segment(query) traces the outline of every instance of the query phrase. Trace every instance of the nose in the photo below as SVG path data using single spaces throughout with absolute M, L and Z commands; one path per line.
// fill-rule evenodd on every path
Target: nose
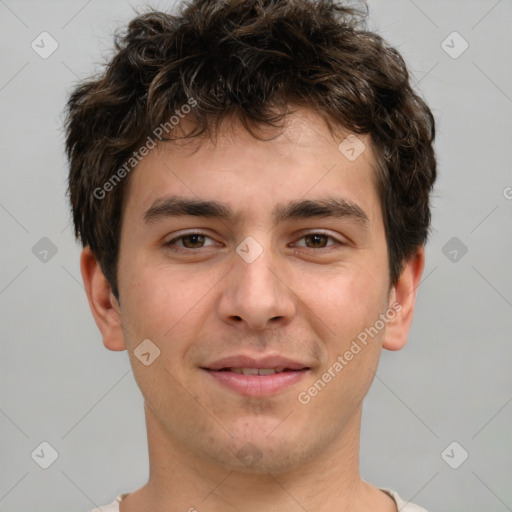
M 234 254 L 234 266 L 223 281 L 221 297 L 218 304 L 218 313 L 223 321 L 241 329 L 248 329 L 254 331 L 261 331 L 269 328 L 273 329 L 287 325 L 295 315 L 297 304 L 296 296 L 291 288 L 282 266 L 278 264 L 277 257 L 273 256 L 270 249 L 265 249 L 256 260 L 249 263 L 237 254 Z

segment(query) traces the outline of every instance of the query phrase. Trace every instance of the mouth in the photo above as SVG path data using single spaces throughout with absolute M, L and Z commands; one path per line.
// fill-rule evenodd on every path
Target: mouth
M 213 370 L 216 371 L 228 371 L 244 375 L 258 375 L 263 376 L 292 371 L 301 371 L 299 370 L 294 370 L 289 368 L 281 367 L 276 368 L 223 368 L 219 370 Z
M 244 396 L 263 397 L 275 395 L 292 386 L 304 378 L 306 374 L 310 371 L 310 367 L 299 362 L 280 357 L 269 357 L 258 360 L 254 358 L 241 356 L 223 359 L 201 368 L 205 372 L 219 385 Z

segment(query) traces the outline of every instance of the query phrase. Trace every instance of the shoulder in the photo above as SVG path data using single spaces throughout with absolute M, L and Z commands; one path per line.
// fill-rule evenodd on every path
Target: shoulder
M 119 512 L 119 505 L 122 500 L 127 494 L 122 494 L 118 496 L 117 496 L 115 500 L 111 503 L 94 509 L 89 512 Z
M 424 508 L 420 506 L 410 502 L 406 501 L 399 496 L 397 492 L 387 489 L 381 488 L 381 490 L 391 496 L 395 500 L 397 507 L 400 512 L 428 512 Z

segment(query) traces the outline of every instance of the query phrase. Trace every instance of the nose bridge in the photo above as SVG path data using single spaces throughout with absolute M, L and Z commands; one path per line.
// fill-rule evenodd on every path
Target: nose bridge
M 266 249 L 258 258 L 252 262 L 236 262 L 240 269 L 238 276 L 238 290 L 245 295 L 246 298 L 252 298 L 264 303 L 271 303 L 276 299 L 279 293 L 278 287 L 276 283 L 277 279 L 275 267 L 275 258 L 272 257 L 270 249 Z
M 278 255 L 273 252 L 268 236 L 264 238 L 269 242 L 261 243 L 248 236 L 237 248 L 232 270 L 221 300 L 220 312 L 225 321 L 236 322 L 243 322 L 252 329 L 261 330 L 271 325 L 276 326 L 276 322 L 287 323 L 293 314 L 294 310 L 294 302 L 291 293 L 279 275 Z M 262 241 L 263 237 L 258 237 Z

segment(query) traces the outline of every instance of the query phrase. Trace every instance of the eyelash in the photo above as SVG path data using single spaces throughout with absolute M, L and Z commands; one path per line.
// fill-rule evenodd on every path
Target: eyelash
M 164 246 L 174 251 L 179 252 L 184 252 L 189 253 L 194 252 L 198 252 L 206 247 L 192 248 L 188 248 L 180 247 L 175 244 L 176 242 L 192 236 L 197 235 L 202 236 L 208 239 L 214 240 L 206 234 L 201 232 L 193 232 L 185 233 L 165 243 Z M 319 249 L 329 250 L 333 248 L 337 245 L 340 246 L 344 246 L 348 244 L 342 242 L 327 234 L 320 231 L 315 231 L 313 232 L 307 233 L 301 236 L 298 240 L 301 240 L 309 236 L 319 235 L 328 239 L 335 242 L 334 244 L 325 246 L 325 247 L 314 248 L 303 246 L 299 246 L 306 249 L 310 249 L 318 251 Z

